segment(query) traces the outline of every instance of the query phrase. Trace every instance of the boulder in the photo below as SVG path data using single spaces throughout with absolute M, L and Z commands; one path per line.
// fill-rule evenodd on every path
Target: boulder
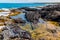
M 26 18 L 28 22 L 36 23 L 39 22 L 40 15 L 39 12 L 35 11 L 29 11 L 31 12 L 27 12 L 25 15 Z
M 40 12 L 41 18 L 45 19 L 46 20 L 53 21 L 60 22 L 60 17 L 59 19 L 60 15 L 60 5 L 48 5 L 50 6 L 46 6 L 42 8 Z

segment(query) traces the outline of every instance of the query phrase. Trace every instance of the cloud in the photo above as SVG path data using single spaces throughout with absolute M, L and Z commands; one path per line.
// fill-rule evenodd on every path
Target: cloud
M 40 2 L 38 3 L 45 2 L 60 2 L 60 0 L 1 0 L 0 3 L 33 3 L 38 2 L 36 3 Z

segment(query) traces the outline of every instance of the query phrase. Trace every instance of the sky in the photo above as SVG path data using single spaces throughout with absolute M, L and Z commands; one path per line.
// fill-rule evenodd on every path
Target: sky
M 38 3 L 49 2 L 60 2 L 60 0 L 1 0 L 0 3 Z

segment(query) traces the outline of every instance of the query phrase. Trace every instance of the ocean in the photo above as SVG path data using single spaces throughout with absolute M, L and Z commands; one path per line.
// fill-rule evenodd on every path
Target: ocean
M 26 7 L 35 7 L 42 6 L 46 6 L 46 4 L 44 3 L 0 3 L 0 8 L 15 8 Z

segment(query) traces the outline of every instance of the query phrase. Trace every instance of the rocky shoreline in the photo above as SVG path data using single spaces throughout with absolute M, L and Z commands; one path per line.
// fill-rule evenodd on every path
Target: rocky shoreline
M 58 4 L 54 5 L 50 5 L 42 7 L 37 8 L 39 7 L 33 8 L 29 7 L 25 7 L 13 9 L 1 9 L 0 12 L 0 26 L 1 24 L 0 29 L 0 40 L 59 40 L 60 38 L 60 5 Z

